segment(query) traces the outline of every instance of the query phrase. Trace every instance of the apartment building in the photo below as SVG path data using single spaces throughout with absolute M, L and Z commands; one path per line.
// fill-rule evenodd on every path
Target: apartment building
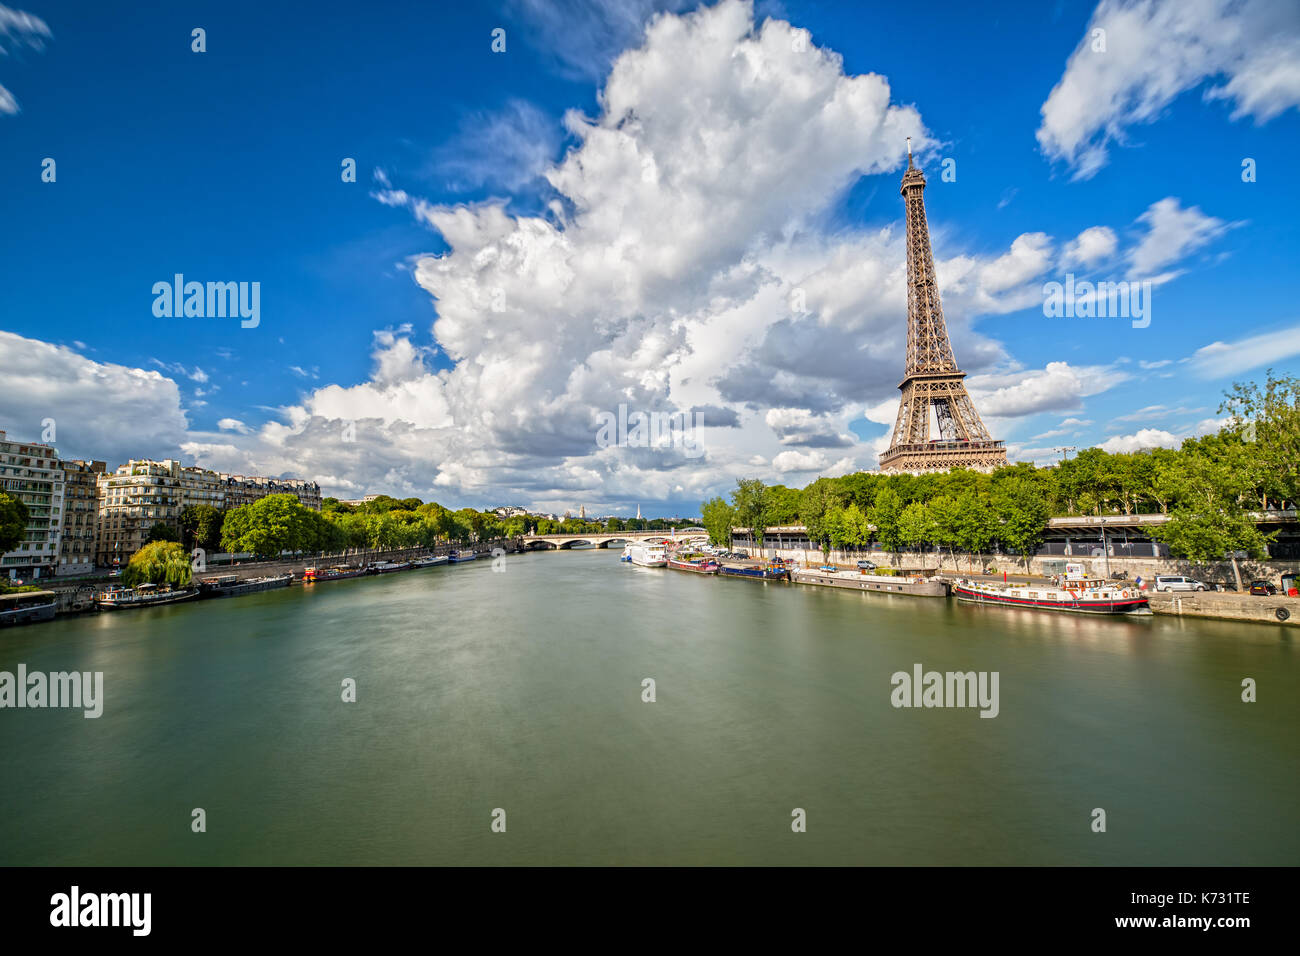
M 322 498 L 318 483 L 301 479 L 272 478 L 257 476 L 227 475 L 223 473 L 220 477 L 224 483 L 226 502 L 225 507 L 229 509 L 250 503 L 272 494 L 294 494 L 302 505 L 317 511 L 321 510 Z
M 64 476 L 64 495 L 63 524 L 57 574 L 79 574 L 91 572 L 95 568 L 96 546 L 98 534 L 98 513 L 97 496 L 98 478 L 106 472 L 105 461 L 73 460 L 62 461 Z
M 120 566 L 125 564 L 133 553 L 145 544 L 155 523 L 165 523 L 179 536 L 181 512 L 186 508 L 195 505 L 208 505 L 219 510 L 226 507 L 225 485 L 218 473 L 205 469 L 182 465 L 176 460 L 132 459 L 109 474 L 99 476 L 97 482 L 98 525 L 95 552 L 96 563 L 102 566 Z
M 0 573 L 11 579 L 32 580 L 54 574 L 59 562 L 62 519 L 64 474 L 55 449 L 48 445 L 10 441 L 4 431 L 0 431 L 0 490 L 24 503 L 30 513 L 24 539 L 14 551 L 0 555 Z

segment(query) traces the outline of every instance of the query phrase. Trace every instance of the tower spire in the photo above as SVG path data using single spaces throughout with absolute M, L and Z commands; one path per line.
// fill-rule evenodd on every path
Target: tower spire
M 902 394 L 890 446 L 880 459 L 881 469 L 916 472 L 965 467 L 988 470 L 1007 464 L 1005 444 L 990 437 L 964 385 L 964 375 L 955 360 L 946 328 L 933 260 L 923 195 L 926 183 L 923 172 L 913 164 L 909 136 L 908 141 L 909 163 L 899 188 L 905 204 L 906 224 L 908 297 L 908 326 L 905 377 L 899 387 Z M 938 437 L 931 438 L 931 421 L 937 425 Z

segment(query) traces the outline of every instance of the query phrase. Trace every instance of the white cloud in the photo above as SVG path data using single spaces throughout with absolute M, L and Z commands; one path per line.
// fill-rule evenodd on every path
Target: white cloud
M 1105 226 L 1095 226 L 1084 230 L 1064 248 L 1062 259 L 1062 266 L 1080 265 L 1090 267 L 1113 256 L 1118 246 L 1118 240 L 1113 230 Z
M 223 418 L 218 421 L 218 428 L 222 431 L 229 431 L 244 435 L 250 434 L 252 430 L 241 420 L 230 418 Z
M 1175 448 L 1181 445 L 1182 439 L 1167 431 L 1147 427 L 1133 434 L 1113 436 L 1098 444 L 1102 450 L 1112 454 L 1126 453 L 1158 447 Z
M 0 55 L 8 55 L 10 50 L 25 47 L 39 51 L 43 49 L 45 41 L 53 36 L 49 28 L 43 20 L 31 14 L 0 5 Z M 0 84 L 0 115 L 7 114 L 11 115 L 19 112 L 19 106 L 16 99 L 8 89 Z
M 135 457 L 175 457 L 188 425 L 177 383 L 158 372 L 92 361 L 69 349 L 0 330 L 0 427 L 12 436 L 34 440 L 43 432 L 43 419 L 54 418 L 57 448 L 68 457 L 116 459 L 122 448 L 132 449 Z
M 1082 399 L 1106 391 L 1131 377 L 1113 366 L 1072 366 L 1065 362 L 1051 362 L 1041 369 L 972 376 L 967 383 L 977 408 L 984 416 L 1019 417 L 1044 411 L 1078 409 L 1083 407 Z
M 1105 164 L 1110 143 L 1124 143 L 1126 127 L 1155 121 L 1176 96 L 1212 78 L 1224 81 L 1208 90 L 1205 98 L 1232 101 L 1232 119 L 1250 116 L 1261 123 L 1300 103 L 1300 6 L 1285 0 L 1102 0 L 1095 10 L 1079 44 L 1067 62 L 1065 72 L 1044 103 L 1037 139 L 1046 157 L 1070 164 L 1075 178 L 1090 178 Z M 1104 30 L 1105 51 L 1095 50 L 1095 30 Z
M 1184 257 L 1223 233 L 1230 226 L 1223 221 L 1204 214 L 1198 207 L 1182 208 L 1177 198 L 1168 197 L 1152 204 L 1137 220 L 1148 228 L 1145 236 L 1128 254 L 1136 274 L 1148 276 L 1157 270 Z
M 1190 367 L 1195 374 L 1206 379 L 1226 377 L 1288 359 L 1300 354 L 1300 325 L 1239 339 L 1230 343 L 1217 341 L 1197 349 L 1189 359 Z

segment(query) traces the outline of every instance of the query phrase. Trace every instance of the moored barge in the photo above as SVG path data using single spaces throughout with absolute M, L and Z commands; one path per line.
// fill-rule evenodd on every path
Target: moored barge
M 974 603 L 1080 613 L 1134 615 L 1152 615 L 1148 600 L 1135 586 L 1123 586 L 1097 579 L 1089 580 L 1067 581 L 1060 586 L 1027 584 L 999 585 L 969 581 L 957 581 L 952 590 L 959 601 Z
M 221 597 L 236 596 L 286 587 L 292 582 L 294 576 L 290 571 L 280 575 L 257 577 L 241 581 L 237 575 L 228 575 L 214 578 L 200 580 L 200 595 L 204 597 Z

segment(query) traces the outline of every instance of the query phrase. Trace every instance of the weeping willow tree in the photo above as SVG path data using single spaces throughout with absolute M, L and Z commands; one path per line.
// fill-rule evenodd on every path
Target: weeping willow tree
M 134 586 L 145 583 L 160 584 L 169 584 L 175 587 L 188 586 L 192 580 L 190 556 L 178 542 L 157 541 L 146 545 L 132 555 L 123 573 L 123 580 L 127 585 Z

